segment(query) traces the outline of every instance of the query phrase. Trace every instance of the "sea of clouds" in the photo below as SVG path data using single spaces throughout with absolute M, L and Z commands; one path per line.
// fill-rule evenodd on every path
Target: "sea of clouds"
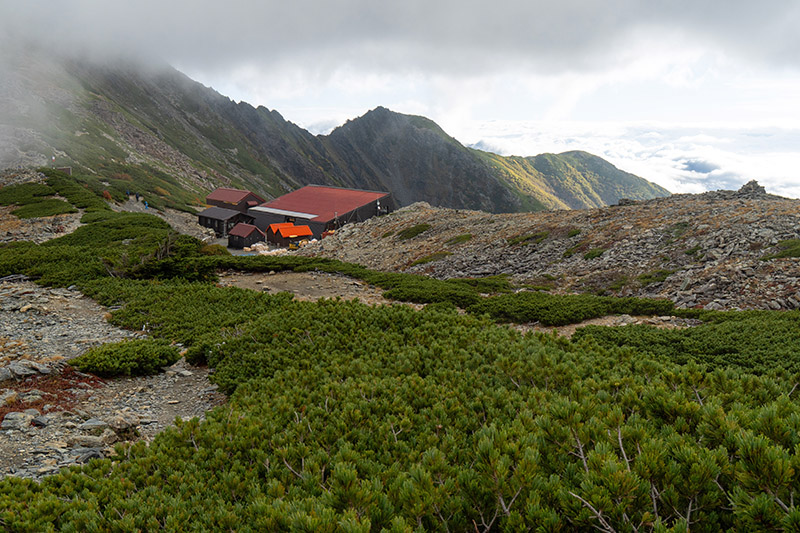
M 574 150 L 583 150 L 602 157 L 621 169 L 657 183 L 674 193 L 693 193 L 721 189 L 736 189 L 753 178 L 766 188 L 768 193 L 800 199 L 800 151 L 800 129 L 750 126 L 720 126 L 688 125 L 682 126 L 636 123 L 591 123 L 569 122 L 553 123 L 506 121 L 487 121 L 475 124 L 455 136 L 464 144 L 503 155 L 531 156 L 541 153 L 557 153 Z

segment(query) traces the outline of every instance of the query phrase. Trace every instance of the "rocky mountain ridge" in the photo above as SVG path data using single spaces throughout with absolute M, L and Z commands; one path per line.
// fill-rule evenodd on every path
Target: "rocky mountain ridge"
M 641 199 L 667 195 L 668 191 L 586 153 L 546 154 L 532 158 L 509 158 L 464 147 L 427 118 L 396 113 L 380 106 L 325 135 L 314 135 L 283 118 L 277 111 L 235 102 L 165 65 L 154 67 L 129 62 L 97 63 L 24 49 L 7 65 L 0 66 L 0 167 L 51 164 L 74 167 L 76 172 L 130 181 L 125 186 L 143 187 L 174 207 L 198 202 L 217 185 L 248 188 L 270 199 L 309 183 L 392 192 L 400 206 L 423 200 L 435 205 L 499 212 L 535 211 L 550 208 L 598 207 L 625 198 Z
M 671 299 L 680 307 L 715 309 L 800 309 L 800 258 L 792 257 L 765 260 L 784 242 L 800 238 L 800 200 L 769 195 L 753 181 L 738 191 L 719 191 L 641 201 L 626 201 L 621 204 L 599 209 L 499 215 L 470 211 L 434 208 L 421 202 L 385 216 L 345 227 L 334 236 L 305 249 L 302 253 L 330 257 L 385 271 L 396 270 L 442 278 L 507 275 L 516 283 L 560 293 L 583 292 Z M 406 240 L 397 236 L 400 230 L 428 225 L 419 235 Z

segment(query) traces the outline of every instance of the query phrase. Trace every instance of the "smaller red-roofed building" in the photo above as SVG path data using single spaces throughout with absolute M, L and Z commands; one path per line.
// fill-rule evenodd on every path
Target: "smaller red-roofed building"
M 294 222 L 286 222 L 282 223 L 275 223 L 271 224 L 266 228 L 265 233 L 267 242 L 278 244 L 278 230 L 283 227 L 290 227 L 294 226 Z
M 310 239 L 313 238 L 313 233 L 309 226 L 305 225 L 298 226 L 291 224 L 280 224 L 280 227 L 276 229 L 274 236 L 274 243 L 281 246 L 288 246 L 293 243 L 306 239 Z
M 254 225 L 239 223 L 231 229 L 228 235 L 228 247 L 233 248 L 240 249 L 251 246 L 257 242 L 263 242 L 266 238 L 265 234 Z
M 267 201 L 258 195 L 250 191 L 230 188 L 218 188 L 206 197 L 206 203 L 212 206 L 214 206 L 246 213 L 249 208 L 255 207 Z

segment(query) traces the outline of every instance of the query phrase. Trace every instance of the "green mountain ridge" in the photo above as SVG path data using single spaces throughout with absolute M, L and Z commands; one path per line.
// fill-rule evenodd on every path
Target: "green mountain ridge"
M 668 195 L 667 191 L 587 153 L 544 154 L 533 157 L 506 157 L 465 147 L 426 117 L 401 114 L 379 107 L 339 127 L 327 135 L 315 135 L 286 120 L 276 111 L 233 101 L 168 66 L 146 67 L 133 62 L 101 63 L 61 58 L 27 50 L 5 65 L 0 88 L 6 102 L 0 109 L 0 167 L 51 163 L 73 167 L 77 173 L 130 181 L 129 187 L 141 188 L 162 204 L 178 207 L 201 203 L 207 192 L 218 186 L 244 187 L 270 198 L 308 184 L 317 184 L 390 191 L 400 206 L 423 200 L 433 205 L 498 212 L 535 211 L 544 209 L 598 207 L 615 203 L 621 198 L 642 199 Z

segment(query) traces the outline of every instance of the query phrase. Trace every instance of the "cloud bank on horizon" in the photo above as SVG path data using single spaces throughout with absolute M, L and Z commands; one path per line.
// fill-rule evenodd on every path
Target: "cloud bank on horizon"
M 0 31 L 12 41 L 27 42 L 95 55 L 118 54 L 161 59 L 231 98 L 279 110 L 286 118 L 319 133 L 377 106 L 431 117 L 460 141 L 519 155 L 579 148 L 603 156 L 616 165 L 680 193 L 735 186 L 756 178 L 771 192 L 800 198 L 800 104 L 797 100 L 800 75 L 800 4 L 795 0 L 676 0 L 656 3 L 646 0 L 547 0 L 478 2 L 474 0 L 413 0 L 377 2 L 365 0 L 217 1 L 197 0 L 110 2 L 95 0 L 4 0 L 0 5 Z

